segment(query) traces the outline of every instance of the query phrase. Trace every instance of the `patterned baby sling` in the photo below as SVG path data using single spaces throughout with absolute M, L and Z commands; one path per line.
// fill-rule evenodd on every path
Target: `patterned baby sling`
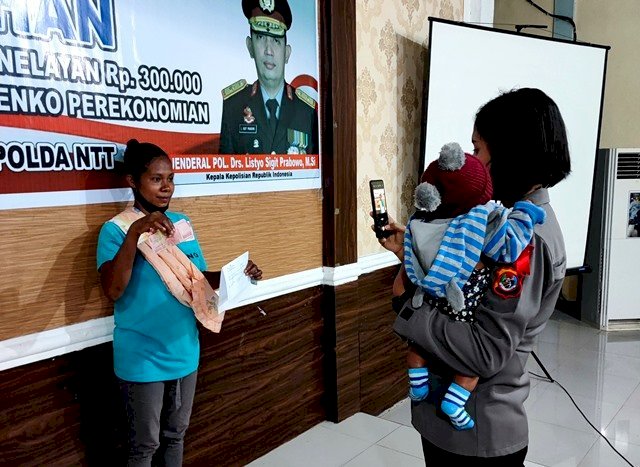
M 174 244 L 166 240 L 166 236 L 161 232 L 155 232 L 154 234 L 144 233 L 138 239 L 137 248 L 158 274 L 170 293 L 182 304 L 192 309 L 197 320 L 206 328 L 216 333 L 220 332 L 225 312 L 218 313 L 216 306 L 215 293 L 202 273 L 188 257 Z M 131 207 L 110 219 L 126 234 L 133 222 L 145 216 L 145 214 Z M 151 244 L 154 239 L 153 244 L 161 244 L 163 249 L 152 248 Z

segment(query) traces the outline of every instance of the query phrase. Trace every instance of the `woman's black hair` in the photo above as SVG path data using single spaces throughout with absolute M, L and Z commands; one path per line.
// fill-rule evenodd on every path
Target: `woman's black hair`
M 165 151 L 156 145 L 151 143 L 141 143 L 134 139 L 128 140 L 124 155 L 124 163 L 121 169 L 124 174 L 131 175 L 135 182 L 139 182 L 141 176 L 147 169 L 152 160 L 158 157 L 168 157 Z
M 554 101 L 541 90 L 532 88 L 523 88 L 507 92 L 484 104 L 476 114 L 475 129 L 487 145 L 491 158 L 490 168 L 494 190 L 494 197 L 506 203 L 512 203 L 521 199 L 534 186 L 540 184 L 544 187 L 552 187 L 568 176 L 571 170 L 570 157 L 565 125 L 558 107 Z

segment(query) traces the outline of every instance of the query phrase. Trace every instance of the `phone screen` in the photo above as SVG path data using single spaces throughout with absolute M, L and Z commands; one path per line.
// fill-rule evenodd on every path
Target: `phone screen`
M 385 192 L 384 188 L 373 188 L 373 195 L 375 214 L 383 214 L 387 212 Z
M 383 180 L 372 180 L 370 183 L 371 199 L 372 203 L 374 224 L 376 235 L 379 239 L 390 235 L 389 233 L 383 230 L 383 227 L 388 224 L 387 204 Z

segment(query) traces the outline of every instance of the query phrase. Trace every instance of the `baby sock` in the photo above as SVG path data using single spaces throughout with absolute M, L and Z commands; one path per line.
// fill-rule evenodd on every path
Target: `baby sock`
M 409 396 L 412 401 L 421 401 L 425 399 L 429 393 L 428 378 L 428 368 L 409 368 L 408 371 L 410 385 Z
M 470 395 L 470 392 L 456 383 L 451 383 L 445 396 L 441 404 L 441 408 L 445 414 L 449 416 L 454 427 L 458 430 L 463 430 L 472 429 L 475 425 L 474 421 L 469 415 L 465 409 L 465 405 Z

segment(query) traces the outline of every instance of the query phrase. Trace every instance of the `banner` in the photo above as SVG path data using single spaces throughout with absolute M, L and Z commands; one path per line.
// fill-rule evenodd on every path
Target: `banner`
M 169 153 L 175 170 L 176 197 L 320 188 L 320 175 L 317 110 L 318 92 L 317 12 L 315 2 L 304 0 L 246 2 L 262 7 L 252 30 L 241 0 L 191 0 L 180 2 L 169 0 L 0 0 L 0 209 L 112 202 L 130 198 L 114 168 L 130 138 L 155 143 Z M 268 27 L 289 22 L 285 37 L 277 37 Z M 288 3 L 289 11 L 277 11 Z M 269 101 L 276 101 L 273 113 Z M 276 24 L 265 15 L 277 18 Z

